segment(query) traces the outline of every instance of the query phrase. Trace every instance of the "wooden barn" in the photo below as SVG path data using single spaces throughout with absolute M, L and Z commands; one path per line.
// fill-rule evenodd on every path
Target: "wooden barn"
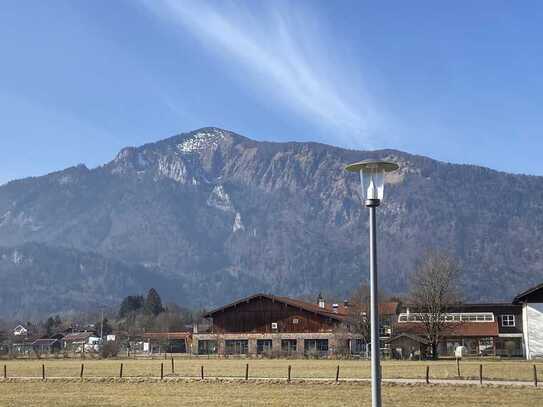
M 328 304 L 320 297 L 316 303 L 312 303 L 295 299 L 267 294 L 256 294 L 208 312 L 204 317 L 210 320 L 210 329 L 208 333 L 193 333 L 193 353 L 203 354 L 216 353 L 223 355 L 305 355 L 326 356 L 340 351 L 350 353 L 350 348 L 361 340 L 347 331 L 350 312 L 349 304 Z

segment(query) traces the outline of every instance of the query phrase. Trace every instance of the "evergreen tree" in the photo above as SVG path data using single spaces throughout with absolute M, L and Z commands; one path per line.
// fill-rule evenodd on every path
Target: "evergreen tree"
M 47 337 L 51 337 L 53 334 L 55 326 L 55 321 L 53 317 L 49 317 L 46 321 L 45 324 L 45 328 Z
M 62 322 L 59 315 L 57 315 L 53 318 L 54 317 L 49 317 L 43 324 L 47 337 L 50 337 L 56 333 L 60 330 L 62 326 Z
M 160 296 L 154 288 L 151 288 L 148 293 L 146 299 L 144 307 L 144 313 L 151 314 L 155 316 L 159 314 L 164 311 L 164 310 Z
M 95 324 L 96 328 L 96 331 L 97 335 L 103 334 L 104 338 L 105 337 L 113 332 L 113 329 L 107 318 L 104 318 L 103 323 L 103 330 L 101 329 L 102 327 L 102 321 L 100 320 Z
M 128 296 L 124 298 L 120 306 L 119 313 L 119 318 L 124 318 L 132 314 L 137 313 L 143 309 L 145 302 L 143 296 L 140 295 L 136 296 Z

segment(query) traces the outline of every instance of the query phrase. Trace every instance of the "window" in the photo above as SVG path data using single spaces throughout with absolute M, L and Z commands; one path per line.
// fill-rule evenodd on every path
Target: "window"
M 225 340 L 225 353 L 228 354 L 247 354 L 248 352 L 248 340 Z
M 284 352 L 288 354 L 295 353 L 297 349 L 297 340 L 295 339 L 283 339 L 281 342 L 281 348 L 282 352 Z
M 275 330 L 278 329 L 278 323 L 276 322 L 272 322 L 271 324 L 271 328 Z
M 263 340 L 257 340 L 257 354 L 271 354 L 272 350 L 272 340 L 270 339 L 265 339 Z
M 515 325 L 515 316 L 513 315 L 502 315 L 501 318 L 501 323 L 503 327 L 514 327 Z
M 215 340 L 198 340 L 198 354 L 213 354 L 217 352 L 217 341 Z
M 447 322 L 494 322 L 494 315 L 491 313 L 448 313 L 442 315 L 443 320 Z M 403 313 L 398 316 L 398 322 L 422 322 L 425 320 L 430 318 L 431 314 L 409 313 L 411 314 Z
M 363 339 L 357 338 L 351 340 L 351 353 L 354 354 L 365 354 L 367 349 L 367 345 L 365 341 Z
M 299 319 L 297 318 L 293 318 L 292 320 L 292 324 L 297 324 L 299 323 Z
M 305 353 L 324 353 L 328 352 L 328 339 L 307 339 L 305 340 L 304 341 L 304 349 Z

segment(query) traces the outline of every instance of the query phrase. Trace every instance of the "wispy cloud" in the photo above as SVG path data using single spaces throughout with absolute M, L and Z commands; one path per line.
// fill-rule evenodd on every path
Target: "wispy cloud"
M 380 120 L 376 110 L 367 93 L 354 78 L 349 78 L 349 70 L 354 71 L 356 67 L 334 66 L 333 47 L 318 30 L 310 28 L 312 20 L 322 26 L 323 22 L 301 9 L 293 10 L 297 3 L 290 3 L 288 14 L 282 12 L 280 8 L 261 10 L 256 15 L 246 8 L 223 2 L 211 4 L 202 2 L 182 2 L 175 0 L 153 0 L 143 2 L 147 7 L 158 15 L 179 25 L 200 40 L 206 49 L 216 53 L 228 64 L 232 64 L 248 74 L 243 80 L 249 80 L 252 88 L 257 89 L 266 97 L 270 96 L 315 125 L 338 136 L 340 144 L 359 146 L 372 144 Z M 262 4 L 254 2 L 246 5 Z M 273 5 L 281 4 L 275 1 Z

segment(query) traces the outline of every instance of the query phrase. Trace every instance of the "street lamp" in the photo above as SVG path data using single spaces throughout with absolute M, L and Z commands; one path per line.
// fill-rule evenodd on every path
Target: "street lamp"
M 362 191 L 362 196 L 365 206 L 369 208 L 369 225 L 370 237 L 369 242 L 370 284 L 371 350 L 372 403 L 372 407 L 381 407 L 381 381 L 380 358 L 379 329 L 378 299 L 377 256 L 376 227 L 376 208 L 379 206 L 384 194 L 384 184 L 385 172 L 396 171 L 399 167 L 396 163 L 378 160 L 365 160 L 348 165 L 345 169 L 348 171 L 360 173 L 360 179 Z

